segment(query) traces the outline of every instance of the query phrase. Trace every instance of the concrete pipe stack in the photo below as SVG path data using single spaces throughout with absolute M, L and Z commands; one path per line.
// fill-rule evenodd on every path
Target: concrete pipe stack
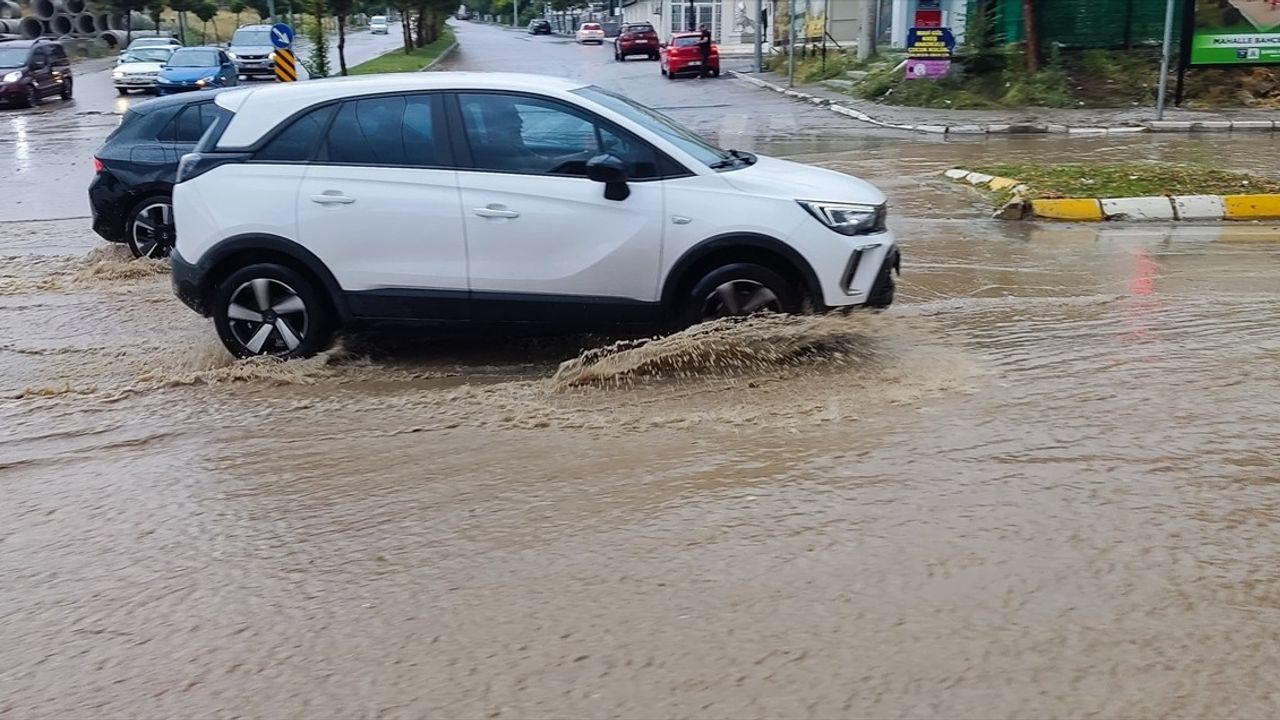
M 67 36 L 71 34 L 73 30 L 73 25 L 72 16 L 65 13 L 58 13 L 49 21 L 48 26 L 50 33 L 57 37 Z
M 47 33 L 47 28 L 45 23 L 36 17 L 32 16 L 21 18 L 18 28 L 18 34 L 25 39 L 35 39 Z
M 122 30 L 107 30 L 102 32 L 98 35 L 99 39 L 103 41 L 109 50 L 121 49 L 127 46 L 128 40 L 128 33 Z
M 96 33 L 101 33 L 111 29 L 110 26 L 110 13 L 101 12 L 92 14 Z
M 86 4 L 85 0 L 63 0 L 63 7 L 65 12 L 72 15 L 77 15 L 86 12 Z
M 21 6 L 12 0 L 3 0 L 0 4 L 0 19 L 11 19 L 16 21 L 21 19 L 22 15 Z
M 13 19 L 0 19 L 0 36 L 13 35 L 20 35 L 20 21 Z
M 88 13 L 80 13 L 73 16 L 74 34 L 78 37 L 97 37 L 97 32 L 93 15 Z
M 53 19 L 56 14 L 62 10 L 61 4 L 52 0 L 29 0 L 28 5 L 34 16 L 40 20 L 47 22 Z

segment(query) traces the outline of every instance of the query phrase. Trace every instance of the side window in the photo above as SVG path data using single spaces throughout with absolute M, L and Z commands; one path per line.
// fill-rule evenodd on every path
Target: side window
M 435 132 L 440 104 L 440 95 L 412 95 L 370 98 L 345 102 L 338 111 L 326 137 L 320 159 L 328 162 L 367 165 L 389 165 L 425 167 L 437 167 L 447 164 L 445 154 L 440 147 L 444 138 Z
M 64 48 L 60 45 L 50 48 L 52 59 L 56 62 L 65 61 L 67 58 Z
M 255 155 L 255 160 L 262 161 L 289 162 L 303 162 L 310 159 L 314 147 L 328 124 L 336 106 L 329 105 L 308 112 L 292 122 L 289 126 L 269 141 L 267 145 Z
M 47 65 L 47 58 L 46 51 L 42 48 L 38 47 L 32 51 L 30 58 L 29 65 L 32 69 L 36 70 L 45 68 Z
M 202 104 L 196 104 L 185 107 L 173 121 L 175 129 L 174 134 L 174 141 L 181 143 L 194 143 L 198 141 L 204 130 L 201 121 L 201 112 Z
M 537 98 L 496 94 L 459 94 L 464 126 L 476 169 L 516 173 L 562 175 L 584 177 L 587 173 L 586 165 L 591 158 L 603 153 L 613 154 L 623 160 L 629 178 L 640 180 L 659 176 L 654 150 L 645 143 L 599 122 L 587 119 L 586 115 L 556 102 Z

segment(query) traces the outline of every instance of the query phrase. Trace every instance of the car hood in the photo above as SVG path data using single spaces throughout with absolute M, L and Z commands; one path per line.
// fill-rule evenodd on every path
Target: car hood
M 158 62 L 133 62 L 131 63 L 124 63 L 117 66 L 116 69 L 126 74 L 149 73 L 154 73 L 158 72 L 163 68 L 163 64 Z
M 216 67 L 178 67 L 176 68 L 169 67 L 161 69 L 160 77 L 165 80 L 181 82 L 182 81 L 194 81 L 218 73 L 220 68 Z
M 788 199 L 833 202 L 844 202 L 877 205 L 886 201 L 885 195 L 873 185 L 861 179 L 839 172 L 759 155 L 757 162 L 752 166 L 724 172 L 720 175 L 734 187 L 746 193 Z

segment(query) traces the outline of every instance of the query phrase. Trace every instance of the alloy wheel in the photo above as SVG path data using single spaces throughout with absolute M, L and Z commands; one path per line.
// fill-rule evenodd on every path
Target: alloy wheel
M 239 286 L 232 294 L 226 312 L 229 328 L 236 341 L 251 355 L 286 355 L 300 346 L 308 333 L 309 318 L 305 302 L 293 288 L 277 279 L 255 278 Z
M 153 202 L 140 209 L 134 219 L 132 229 L 133 248 L 138 257 L 158 258 L 167 257 L 173 246 L 176 236 L 173 220 L 173 208 L 169 202 Z
M 760 312 L 781 312 L 781 302 L 775 293 L 763 284 L 753 280 L 739 279 L 721 284 L 705 298 L 701 314 L 703 321 L 724 317 L 749 315 Z

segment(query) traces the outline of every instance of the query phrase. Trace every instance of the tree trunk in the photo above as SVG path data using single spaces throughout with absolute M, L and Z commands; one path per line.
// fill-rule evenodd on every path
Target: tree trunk
M 1027 67 L 1028 73 L 1036 73 L 1039 69 L 1039 42 L 1035 17 L 1034 0 L 1023 0 L 1023 9 L 1025 29 L 1025 40 Z
M 348 76 L 348 70 L 345 55 L 345 28 L 346 14 L 341 14 L 337 16 L 337 32 L 338 38 L 337 45 L 337 49 L 341 76 Z

